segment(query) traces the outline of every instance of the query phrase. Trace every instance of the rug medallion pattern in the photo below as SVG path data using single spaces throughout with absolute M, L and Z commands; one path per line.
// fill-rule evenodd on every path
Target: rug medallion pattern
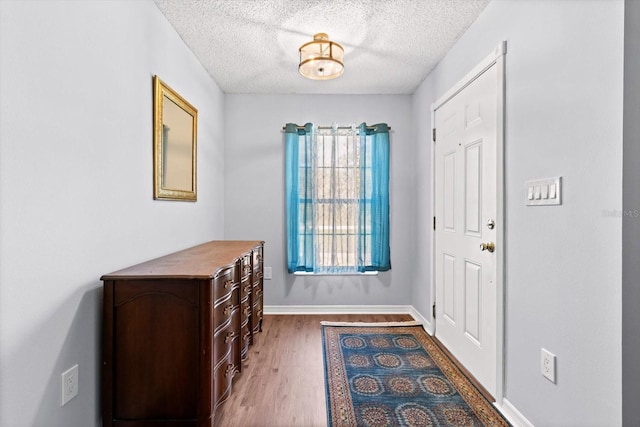
M 362 426 L 371 427 L 394 426 L 510 426 L 507 422 L 437 346 L 420 326 L 376 326 L 366 325 L 344 326 L 331 326 L 326 323 L 323 327 L 323 342 L 329 427 Z

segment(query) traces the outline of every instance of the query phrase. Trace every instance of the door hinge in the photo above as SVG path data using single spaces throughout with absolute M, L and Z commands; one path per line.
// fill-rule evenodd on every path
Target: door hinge
M 435 320 L 436 317 L 436 306 L 435 301 L 432 306 L 432 315 Z
M 436 230 L 436 218 L 434 215 L 433 220 L 433 230 Z
M 436 142 L 436 128 L 433 128 L 432 131 L 432 138 L 433 142 Z

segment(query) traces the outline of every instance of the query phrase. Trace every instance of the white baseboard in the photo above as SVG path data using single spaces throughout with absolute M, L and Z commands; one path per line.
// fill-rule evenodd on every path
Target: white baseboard
M 263 309 L 265 315 L 286 315 L 333 314 L 408 314 L 421 323 L 426 332 L 433 336 L 433 326 L 431 322 L 424 317 L 412 305 L 288 305 L 284 306 L 276 305 L 265 305 Z
M 514 427 L 534 427 L 534 425 L 521 413 L 504 397 L 502 400 L 502 405 L 495 404 L 496 407 Z
M 433 324 L 412 306 L 409 307 L 411 307 L 411 311 L 410 313 L 415 320 L 421 322 L 424 329 L 429 335 L 433 335 L 434 331 L 433 328 Z
M 284 306 L 276 305 L 265 305 L 263 309 L 265 314 L 279 315 L 310 314 L 409 314 L 413 315 L 414 308 L 412 306 L 400 305 L 288 305 Z

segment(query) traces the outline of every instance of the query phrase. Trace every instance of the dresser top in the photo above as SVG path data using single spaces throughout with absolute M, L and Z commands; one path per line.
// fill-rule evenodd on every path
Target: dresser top
M 234 264 L 236 260 L 253 250 L 263 245 L 263 241 L 212 241 L 186 249 L 139 264 L 111 273 L 102 276 L 100 280 L 138 279 L 145 278 L 187 278 L 202 279 L 213 278 L 219 270 Z

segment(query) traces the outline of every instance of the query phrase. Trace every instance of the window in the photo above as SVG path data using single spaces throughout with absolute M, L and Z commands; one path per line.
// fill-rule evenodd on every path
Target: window
M 286 128 L 286 159 L 288 268 L 289 272 L 303 271 L 307 272 L 340 274 L 370 271 L 384 271 L 390 269 L 389 242 L 389 145 L 388 128 L 384 123 L 370 127 L 363 124 L 358 128 L 315 128 L 310 124 L 300 127 L 289 123 Z

